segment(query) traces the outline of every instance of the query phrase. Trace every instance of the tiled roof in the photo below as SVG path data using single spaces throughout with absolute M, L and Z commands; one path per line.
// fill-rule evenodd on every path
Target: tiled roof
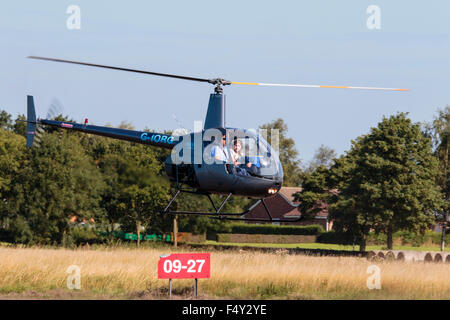
M 296 205 L 294 205 L 282 195 L 278 193 L 272 197 L 264 199 L 267 206 L 270 211 L 272 217 L 280 219 L 289 214 L 292 218 L 293 215 L 299 216 L 299 212 Z M 250 218 L 269 219 L 269 218 L 262 203 L 259 201 L 250 208 L 250 212 L 245 215 L 246 218 Z
M 300 187 L 283 187 L 277 194 L 272 197 L 265 199 L 265 202 L 270 211 L 273 218 L 293 217 L 297 217 L 301 215 L 298 209 L 299 202 L 293 202 L 293 194 L 302 190 Z M 259 200 L 257 203 L 250 208 L 250 212 L 244 217 L 248 218 L 260 218 L 264 219 L 268 217 L 263 205 Z M 322 218 L 328 217 L 328 206 L 326 203 L 322 203 L 321 206 L 322 210 L 317 213 L 316 216 Z
M 294 194 L 301 191 L 303 189 L 300 187 L 282 187 L 279 192 L 280 194 L 284 195 L 287 200 L 294 204 L 298 204 L 299 202 L 294 201 Z

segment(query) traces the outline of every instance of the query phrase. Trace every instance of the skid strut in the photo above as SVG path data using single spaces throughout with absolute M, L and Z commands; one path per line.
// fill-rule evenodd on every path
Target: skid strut
M 277 222 L 290 223 L 300 221 L 303 217 L 295 218 L 274 218 L 271 214 L 269 209 L 263 197 L 260 200 L 263 206 L 268 217 L 267 219 L 259 218 L 248 218 L 242 217 L 251 211 L 248 209 L 243 212 L 237 213 L 227 213 L 221 212 L 223 207 L 229 199 L 233 193 L 229 193 L 226 197 L 222 202 L 218 208 L 212 199 L 210 193 L 197 191 L 178 189 L 172 198 L 162 212 L 168 214 L 192 215 L 207 216 L 217 219 L 224 220 L 246 221 L 253 222 Z M 215 211 L 216 212 L 202 212 L 180 211 L 170 211 L 169 209 L 171 205 L 181 192 L 187 193 L 207 196 L 211 203 Z

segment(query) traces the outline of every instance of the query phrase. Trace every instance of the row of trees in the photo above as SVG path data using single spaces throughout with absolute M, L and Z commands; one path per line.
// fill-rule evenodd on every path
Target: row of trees
M 4 240 L 23 243 L 64 243 L 71 234 L 70 218 L 76 216 L 79 221 L 95 221 L 96 225 L 111 232 L 118 224 L 123 231 L 168 232 L 172 227 L 172 217 L 158 213 L 175 191 L 163 171 L 163 163 L 170 151 L 91 135 L 47 129 L 40 139 L 39 148 L 25 148 L 25 127 L 22 114 L 14 121 L 8 112 L 0 111 L 0 237 Z M 302 186 L 302 192 L 296 195 L 301 204 L 299 208 L 306 218 L 314 216 L 323 201 L 327 204 L 336 229 L 358 239 L 364 251 L 368 231 L 388 234 L 388 247 L 392 248 L 392 234 L 399 229 L 421 233 L 437 221 L 444 221 L 449 208 L 449 139 L 450 107 L 439 111 L 434 122 L 422 125 L 415 124 L 403 113 L 383 119 L 376 128 L 352 142 L 351 149 L 339 158 L 331 148 L 321 146 L 310 163 L 303 165 L 299 159 L 294 140 L 287 136 L 288 129 L 282 118 L 264 125 L 261 129 L 279 129 L 280 158 L 285 173 L 284 186 Z M 178 224 L 181 231 L 203 232 L 221 228 L 224 223 L 204 217 L 179 217 Z M 207 199 L 182 195 L 174 205 L 183 210 L 203 211 L 212 209 Z M 229 212 L 240 212 L 251 204 L 251 200 L 234 197 L 223 209 Z M 119 127 L 132 128 L 131 124 L 123 123 Z
M 404 112 L 384 119 L 367 134 L 359 137 L 352 142 L 351 149 L 331 162 L 313 168 L 302 175 L 302 191 L 296 195 L 297 200 L 301 201 L 300 210 L 307 217 L 313 217 L 320 208 L 320 203 L 327 203 L 330 217 L 334 222 L 334 227 L 338 232 L 345 233 L 359 240 L 361 250 L 365 251 L 367 234 L 371 231 L 387 234 L 387 248 L 392 249 L 394 231 L 407 230 L 417 234 L 422 234 L 437 222 L 444 226 L 443 239 L 449 211 L 449 185 L 450 177 L 448 165 L 449 159 L 450 107 L 440 110 L 434 122 L 422 125 L 413 123 Z
M 170 231 L 172 227 L 173 217 L 158 213 L 167 203 L 174 191 L 163 170 L 164 161 L 170 153 L 166 150 L 74 132 L 64 132 L 50 128 L 39 137 L 39 147 L 26 148 L 24 138 L 26 127 L 21 114 L 14 122 L 11 115 L 2 110 L 0 119 L 0 240 L 17 243 L 64 244 L 71 236 L 74 224 L 68 221 L 75 216 L 78 221 L 95 222 L 96 228 L 111 231 L 119 225 L 122 231 L 139 233 L 142 229 L 150 233 L 160 233 Z M 183 231 L 202 232 L 220 227 L 221 223 L 200 217 L 179 217 L 178 224 Z M 210 210 L 207 199 L 197 199 L 187 195 L 181 195 L 175 205 L 182 209 Z M 227 204 L 226 210 L 239 210 L 249 202 L 245 199 L 234 199 Z M 130 124 L 122 123 L 119 127 L 131 129 Z M 57 120 L 68 120 L 59 116 Z

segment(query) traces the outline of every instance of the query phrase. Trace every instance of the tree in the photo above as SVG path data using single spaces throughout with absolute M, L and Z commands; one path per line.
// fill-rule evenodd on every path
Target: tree
M 64 243 L 65 239 L 69 232 L 69 219 L 75 215 L 78 219 L 101 219 L 101 212 L 98 207 L 99 198 L 102 187 L 102 179 L 92 160 L 88 157 L 79 142 L 76 135 L 67 134 L 61 139 L 56 133 L 43 135 L 39 148 L 27 149 L 19 171 L 13 178 L 11 182 L 12 187 L 11 202 L 9 213 L 24 220 L 32 232 L 33 238 L 26 240 L 29 242 L 50 244 L 57 243 Z
M 311 219 L 315 217 L 317 213 L 323 209 L 323 205 L 329 202 L 330 198 L 333 194 L 330 190 L 328 178 L 329 176 L 329 169 L 324 166 L 318 166 L 315 171 L 309 172 L 305 172 L 302 176 L 302 190 L 294 195 L 294 200 L 300 202 L 298 208 L 304 219 Z
M 27 125 L 26 122 L 24 122 L 26 119 L 25 115 L 21 114 L 19 114 L 16 119 L 14 125 L 12 126 L 12 130 L 17 134 L 24 136 L 26 136 L 26 129 Z
M 21 159 L 25 150 L 25 142 L 24 138 L 10 131 L 7 131 L 3 129 L 0 129 L 0 199 L 5 199 L 10 191 L 13 177 L 18 173 Z
M 12 241 L 20 241 L 29 238 L 31 232 L 25 222 L 17 216 L 11 213 L 11 209 L 15 207 L 15 202 L 13 190 L 14 177 L 16 177 L 19 172 L 21 164 L 23 160 L 25 149 L 25 139 L 22 137 L 10 131 L 0 129 L 0 225 L 2 226 L 0 229 L 0 238 Z
M 0 113 L 0 129 L 7 130 L 11 130 L 12 128 L 12 117 L 9 113 L 4 110 L 3 109 Z
M 120 174 L 124 173 L 125 160 L 123 158 L 121 154 L 103 154 L 102 158 L 93 158 L 97 161 L 105 183 L 105 187 L 102 192 L 101 196 L 100 205 L 105 211 L 105 217 L 110 227 L 110 232 L 114 231 L 115 224 L 118 224 L 123 215 L 119 206 L 120 202 L 119 198 L 122 187 L 120 183 Z
M 279 131 L 279 155 L 281 163 L 283 168 L 284 176 L 284 185 L 289 186 L 298 186 L 301 181 L 301 171 L 300 164 L 301 162 L 298 158 L 298 152 L 295 147 L 295 142 L 292 138 L 288 138 L 287 136 L 288 127 L 281 118 L 276 120 L 275 120 L 270 123 L 260 126 L 260 129 L 265 129 L 268 133 L 268 141 L 272 146 L 272 141 L 271 130 L 275 129 Z
M 328 168 L 329 168 L 333 165 L 333 161 L 336 156 L 337 156 L 336 152 L 332 148 L 322 145 L 316 150 L 313 159 L 309 162 L 309 166 L 303 171 L 310 172 L 311 172 L 322 166 Z
M 331 212 L 343 228 L 354 228 L 361 240 L 361 247 L 365 246 L 365 237 L 371 229 L 387 234 L 387 245 L 390 250 L 393 246 L 393 233 L 398 230 L 407 230 L 422 234 L 433 222 L 433 212 L 441 203 L 438 190 L 434 182 L 437 171 L 436 159 L 432 156 L 430 139 L 423 135 L 418 124 L 412 124 L 404 112 L 397 115 L 382 119 L 376 128 L 372 128 L 370 133 L 362 136 L 353 141 L 351 149 L 346 155 L 337 160 L 332 169 L 331 179 L 339 191 L 339 195 L 331 206 Z
M 135 130 L 135 126 L 130 122 L 125 121 L 121 121 L 121 122 L 118 127 L 118 128 L 122 129 Z
M 110 224 L 120 223 L 122 230 L 135 230 L 140 235 L 141 227 L 155 231 L 166 231 L 171 219 L 166 216 L 162 217 L 159 213 L 169 199 L 169 182 L 162 176 L 163 170 L 163 164 L 159 159 L 160 151 L 155 148 L 151 148 L 147 146 L 120 141 L 108 140 L 100 137 L 96 137 L 88 143 L 91 145 L 90 152 L 95 157 L 106 183 L 101 202 Z
M 445 237 L 446 229 L 448 228 L 450 215 L 449 213 L 450 209 L 450 131 L 450 106 L 447 106 L 443 109 L 439 109 L 438 114 L 432 123 L 425 125 L 425 133 L 432 138 L 433 148 L 433 152 L 438 161 L 438 173 L 436 176 L 436 183 L 441 189 L 443 202 L 442 210 L 436 211 L 436 220 L 442 225 L 442 234 L 441 249 L 443 252 L 445 245 Z
M 161 210 L 167 202 L 169 197 L 168 198 L 167 189 L 162 185 L 156 185 L 140 186 L 133 184 L 124 189 L 121 193 L 119 207 L 123 213 L 124 219 L 130 219 L 135 222 L 137 235 L 137 245 L 139 248 L 140 242 L 140 235 L 141 227 L 145 228 L 152 223 L 154 219 L 157 215 L 156 212 Z
M 359 182 L 353 175 L 359 170 L 357 166 L 355 156 L 350 151 L 345 156 L 335 159 L 335 163 L 329 172 L 328 180 L 328 184 L 337 191 L 334 196 L 328 198 L 329 210 L 329 219 L 333 220 L 333 228 L 338 232 L 342 234 L 351 234 L 353 239 L 359 242 L 361 252 L 366 251 L 366 238 L 373 224 L 374 216 L 361 206 L 362 198 L 362 194 L 360 194 Z

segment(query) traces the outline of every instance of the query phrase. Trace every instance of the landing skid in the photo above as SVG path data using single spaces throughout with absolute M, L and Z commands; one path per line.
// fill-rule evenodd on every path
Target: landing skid
M 178 189 L 174 196 L 172 198 L 162 212 L 162 213 L 179 215 L 188 215 L 209 216 L 209 217 L 221 220 L 247 221 L 252 222 L 274 222 L 291 223 L 300 221 L 303 217 L 288 219 L 284 219 L 276 218 L 272 217 L 270 211 L 265 202 L 264 197 L 259 200 L 262 203 L 268 218 L 264 219 L 260 218 L 244 218 L 244 216 L 251 211 L 248 209 L 243 212 L 239 213 L 227 213 L 221 212 L 223 207 L 232 195 L 230 192 L 218 207 L 217 207 L 212 198 L 210 193 L 197 191 Z M 187 193 L 207 196 L 211 203 L 215 211 L 216 212 L 202 212 L 180 211 L 170 211 L 169 209 L 173 202 L 178 196 L 181 192 Z

